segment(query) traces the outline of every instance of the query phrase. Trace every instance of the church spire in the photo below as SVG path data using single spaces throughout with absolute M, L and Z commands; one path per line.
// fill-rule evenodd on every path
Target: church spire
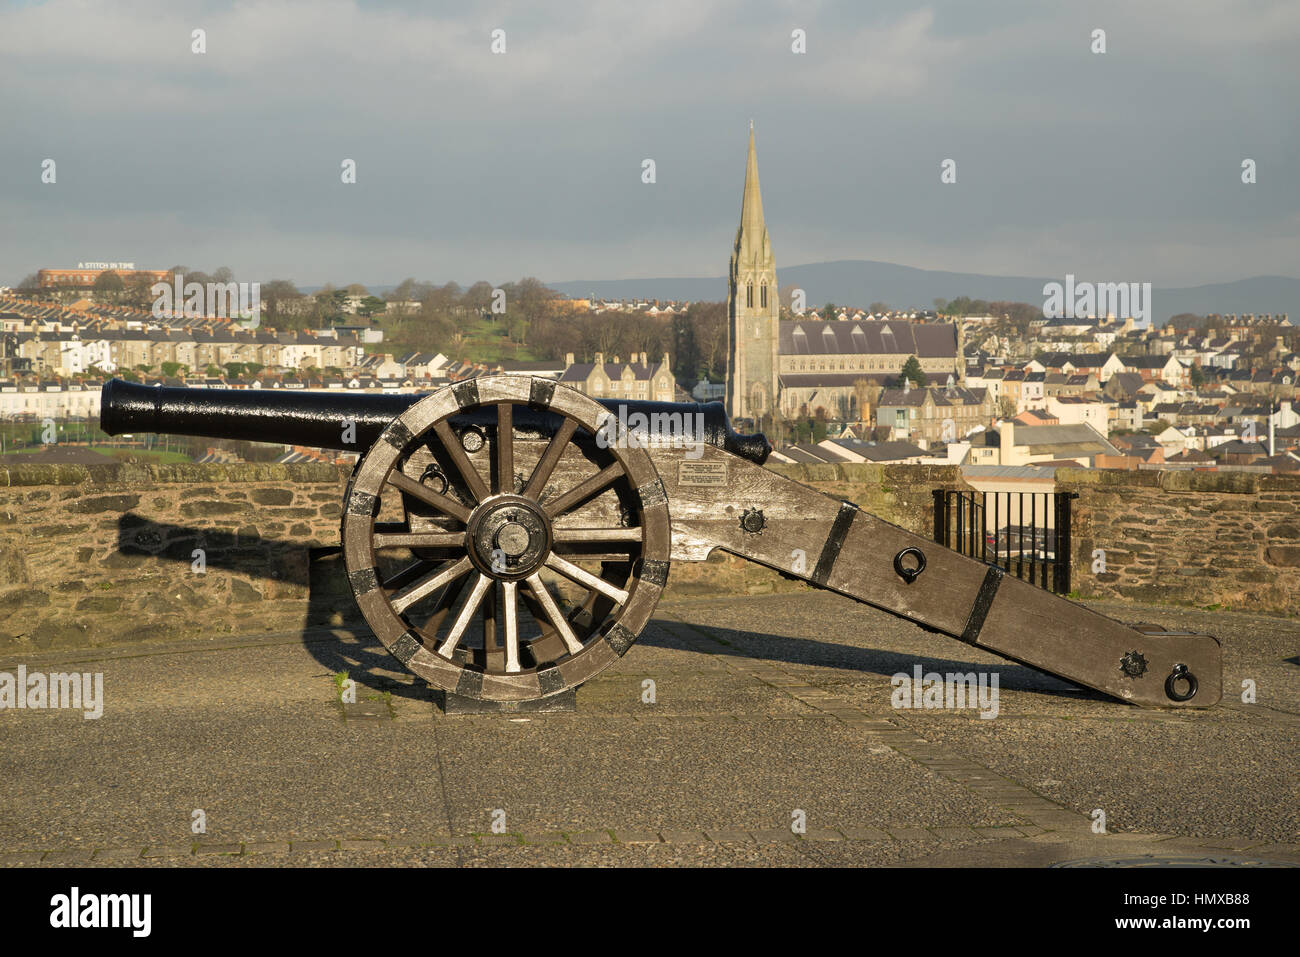
M 742 215 L 739 233 L 737 240 L 737 251 L 744 259 L 743 247 L 752 253 L 761 253 L 766 245 L 766 230 L 764 220 L 754 140 L 753 122 L 751 119 L 746 173 L 742 203 Z

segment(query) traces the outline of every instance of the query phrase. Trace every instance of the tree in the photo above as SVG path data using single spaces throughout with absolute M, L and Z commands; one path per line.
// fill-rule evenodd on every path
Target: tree
M 122 297 L 123 303 L 137 309 L 147 311 L 151 309 L 155 298 L 152 291 L 153 281 L 150 277 L 143 275 L 133 277 Z
M 279 324 L 284 312 L 286 305 L 301 299 L 303 295 L 292 281 L 283 279 L 275 279 L 260 285 L 260 299 L 266 306 L 268 324 Z
M 96 292 L 109 294 L 115 298 L 124 290 L 125 284 L 120 275 L 112 270 L 102 271 L 96 279 L 93 287 Z
M 891 310 L 887 303 L 877 301 L 872 303 L 869 307 L 869 312 L 874 315 L 887 313 Z
M 388 304 L 382 299 L 368 294 L 358 305 L 357 310 L 357 314 L 367 318 L 385 312 Z
M 1192 386 L 1197 389 L 1204 385 L 1206 380 L 1204 372 L 1199 364 L 1193 364 L 1189 371 L 1189 379 Z
M 26 275 L 15 288 L 15 292 L 25 296 L 29 296 L 35 293 L 39 290 L 39 276 L 35 273 Z
M 171 361 L 165 361 L 160 364 L 161 371 L 164 376 L 170 378 L 175 377 L 182 367 L 182 363 Z
M 836 305 L 832 302 L 827 302 L 823 307 L 821 317 L 824 320 L 833 320 L 835 317 Z
M 916 386 L 920 387 L 926 385 L 927 377 L 921 368 L 917 357 L 913 355 L 906 360 L 896 384 L 897 388 L 903 388 L 905 381 L 909 380 Z
M 726 372 L 726 343 L 728 331 L 726 302 L 700 303 L 691 303 L 686 314 L 693 327 L 693 337 L 696 350 L 698 374 L 715 382 L 724 380 Z

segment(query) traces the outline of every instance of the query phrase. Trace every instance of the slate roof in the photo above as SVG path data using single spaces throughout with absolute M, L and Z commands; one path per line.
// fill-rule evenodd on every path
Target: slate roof
M 817 355 L 888 354 L 915 355 L 921 358 L 936 358 L 957 357 L 956 327 L 947 323 L 919 323 L 899 320 L 822 321 L 784 320 L 779 323 L 779 353 L 786 355 Z

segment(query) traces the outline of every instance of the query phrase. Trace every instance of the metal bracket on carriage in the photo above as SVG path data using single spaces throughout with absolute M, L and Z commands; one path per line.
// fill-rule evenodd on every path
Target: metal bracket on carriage
M 702 561 L 718 548 L 908 619 L 919 625 L 1133 704 L 1169 707 L 1210 707 L 1221 695 L 1220 643 L 1212 636 L 1134 629 L 761 467 L 771 447 L 764 438 L 732 432 L 720 405 L 598 401 L 550 380 L 523 376 L 488 376 L 461 382 L 425 396 L 245 393 L 221 390 L 151 389 L 114 381 L 104 387 L 102 426 L 107 432 L 162 431 L 339 447 L 339 422 L 351 421 L 362 456 L 347 487 L 341 533 L 348 578 L 359 607 L 377 637 L 405 666 L 456 701 L 504 709 L 545 710 L 626 653 L 651 617 L 674 561 Z

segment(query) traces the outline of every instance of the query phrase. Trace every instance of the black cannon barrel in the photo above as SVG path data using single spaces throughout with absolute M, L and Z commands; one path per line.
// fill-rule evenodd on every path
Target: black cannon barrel
M 100 427 L 110 435 L 147 432 L 276 443 L 361 452 L 371 446 L 390 422 L 426 394 L 384 394 L 297 390 L 244 389 L 194 389 L 186 387 L 147 386 L 114 379 L 102 386 Z M 771 452 L 771 445 L 762 434 L 742 435 L 732 430 L 722 403 L 677 403 L 606 399 L 597 401 L 635 429 L 642 423 L 675 422 L 674 434 L 712 445 L 761 465 Z M 515 431 L 525 436 L 550 437 L 563 419 L 550 411 L 519 408 L 514 417 Z M 458 433 L 470 427 L 495 428 L 496 415 L 487 407 L 452 417 L 451 424 Z M 343 435 L 345 424 L 354 423 L 356 444 L 344 444 Z

